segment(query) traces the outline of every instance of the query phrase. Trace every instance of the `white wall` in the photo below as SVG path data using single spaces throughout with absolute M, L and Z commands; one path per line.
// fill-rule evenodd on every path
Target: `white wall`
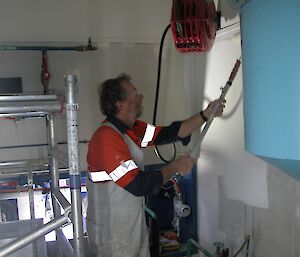
M 126 41 L 137 42 L 156 42 L 165 26 L 167 25 L 170 19 L 172 0 L 166 0 L 162 1 L 158 0 L 151 1 L 143 0 L 129 0 L 125 1 L 113 0 L 88 0 L 84 1 L 78 0 L 54 0 L 50 1 L 29 0 L 25 1 L 13 0 L 1 0 L 0 19 L 1 41 L 13 42 L 17 41 L 30 42 L 43 42 L 46 44 L 50 42 L 84 42 L 90 35 L 95 41 L 102 42 L 122 42 Z
M 152 115 L 156 81 L 156 71 L 159 47 L 160 34 L 169 22 L 169 17 L 161 14 L 170 11 L 170 1 L 165 1 L 162 6 L 159 1 L 150 3 L 146 1 L 131 1 L 126 3 L 122 1 L 56 1 L 52 2 L 40 1 L 21 2 L 17 1 L 5 1 L 1 3 L 0 16 L 0 25 L 3 32 L 0 39 L 3 45 L 74 46 L 86 42 L 89 36 L 98 41 L 94 43 L 99 49 L 93 52 L 76 52 L 48 51 L 48 64 L 51 75 L 49 88 L 63 95 L 64 91 L 63 75 L 72 73 L 78 75 L 80 109 L 79 114 L 80 127 L 79 132 L 80 140 L 89 139 L 95 129 L 104 117 L 100 113 L 98 105 L 97 88 L 100 82 L 110 77 L 115 76 L 122 72 L 131 74 L 137 86 L 143 88 L 142 92 L 150 96 L 145 99 L 146 108 L 144 117 L 151 121 Z M 7 77 L 22 76 L 23 88 L 25 93 L 37 92 L 42 93 L 43 89 L 40 82 L 41 60 L 41 53 L 32 51 L 0 51 L 0 77 Z M 16 123 L 11 121 L 2 121 L 1 134 L 5 134 L 0 146 L 20 145 L 46 143 L 45 130 L 45 124 L 43 120 L 27 120 Z M 23 148 L 17 151 L 13 150 L 1 150 L 1 160 L 11 160 L 27 158 L 38 158 L 46 155 L 45 147 L 37 148 Z M 66 141 L 65 116 L 59 114 L 56 118 L 57 141 Z M 87 146 L 81 144 L 81 170 L 87 169 L 85 159 Z M 149 151 L 149 163 L 156 157 Z M 176 53 L 172 47 L 169 54 L 163 54 L 169 56 Z M 152 14 L 154 10 L 158 18 L 154 19 Z M 168 60 L 163 65 L 167 66 L 172 60 Z M 162 83 L 170 79 L 162 77 Z M 174 60 L 175 70 L 178 62 Z M 165 48 L 169 52 L 167 44 Z
M 33 42 L 37 41 L 42 42 L 60 42 L 64 41 L 71 42 L 76 42 L 86 40 L 90 34 L 87 17 L 87 2 L 78 0 L 67 0 L 63 1 L 55 0 L 50 2 L 42 0 L 43 1 L 33 0 L 26 1 L 12 0 L 1 1 L 0 19 L 1 41 L 15 42 L 13 41 Z
M 100 1 L 11 1 L 1 1 L 0 16 L 1 42 L 12 42 L 16 44 L 73 45 L 85 42 L 90 35 L 99 47 L 98 51 L 85 53 L 73 52 L 49 52 L 49 69 L 52 75 L 49 88 L 64 92 L 63 76 L 68 73 L 78 74 L 79 79 L 79 122 L 80 140 L 88 139 L 103 118 L 98 107 L 97 89 L 99 82 L 123 72 L 130 73 L 136 86 L 144 93 L 145 112 L 143 118 L 152 122 L 159 43 L 162 32 L 169 22 L 171 1 L 106 0 Z M 300 193 L 298 182 L 243 151 L 243 130 L 242 75 L 241 70 L 228 94 L 224 118 L 215 120 L 203 143 L 198 161 L 198 227 L 200 243 L 213 252 L 212 243 L 216 241 L 224 241 L 231 251 L 236 251 L 246 234 L 250 234 L 252 256 L 259 257 L 299 256 L 300 248 L 297 243 L 299 236 L 299 227 Z M 162 66 L 161 89 L 157 122 L 167 124 L 174 120 L 182 119 L 198 111 L 207 105 L 207 99 L 217 98 L 220 93 L 219 89 L 226 81 L 236 58 L 240 57 L 240 43 L 238 35 L 219 37 L 209 54 L 180 54 L 174 50 L 173 43 L 169 31 L 165 46 Z M 24 92 L 43 92 L 40 83 L 41 57 L 40 52 L 14 52 L 0 51 L 0 77 L 22 76 Z M 45 123 L 41 120 L 25 120 L 17 123 L 10 121 L 1 121 L 0 135 L 1 139 L 0 146 L 41 143 L 45 143 Z M 45 155 L 45 148 L 28 148 L 21 151 L 9 150 L 0 150 L 0 160 L 40 157 Z M 224 11 L 222 21 L 223 26 L 239 21 L 236 15 L 223 0 L 219 7 Z M 56 116 L 59 142 L 66 139 L 65 120 L 64 116 Z M 85 158 L 87 146 L 81 144 L 81 170 L 86 168 Z M 147 151 L 147 163 L 159 162 L 151 151 Z M 178 147 L 180 155 L 191 149 L 190 147 Z

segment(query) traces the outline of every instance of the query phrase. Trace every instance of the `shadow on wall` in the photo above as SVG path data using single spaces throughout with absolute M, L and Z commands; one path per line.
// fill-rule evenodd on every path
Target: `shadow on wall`
M 238 14 L 239 5 L 244 1 L 222 0 L 218 0 L 217 7 L 217 11 L 221 11 L 222 18 L 223 16 L 226 22 L 227 21 L 233 19 L 240 14 Z

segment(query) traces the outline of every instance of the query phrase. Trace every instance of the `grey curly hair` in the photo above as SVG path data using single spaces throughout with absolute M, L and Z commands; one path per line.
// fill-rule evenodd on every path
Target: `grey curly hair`
M 118 113 L 118 109 L 116 105 L 117 101 L 122 101 L 126 100 L 126 93 L 122 85 L 123 82 L 129 82 L 131 81 L 131 77 L 127 74 L 126 73 L 122 73 L 115 78 L 108 79 L 103 82 L 98 89 L 99 99 L 100 108 L 103 114 L 107 116 L 114 116 Z

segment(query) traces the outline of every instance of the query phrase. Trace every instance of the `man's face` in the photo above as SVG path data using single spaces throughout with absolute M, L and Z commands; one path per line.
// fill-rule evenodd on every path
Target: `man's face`
M 127 98 L 125 101 L 126 105 L 125 105 L 128 112 L 132 117 L 136 119 L 140 117 L 143 113 L 143 107 L 142 105 L 143 95 L 138 92 L 138 91 L 131 82 L 126 82 L 128 81 L 122 83 L 122 85 L 126 93 L 127 97 Z

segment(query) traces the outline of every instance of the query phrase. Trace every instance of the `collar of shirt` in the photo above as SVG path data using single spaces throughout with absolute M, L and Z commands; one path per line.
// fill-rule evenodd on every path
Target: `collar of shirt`
M 112 116 L 108 116 L 106 120 L 112 123 L 121 133 L 125 134 L 127 130 L 130 130 L 130 128 L 120 120 L 117 118 Z
M 106 120 L 107 121 L 111 122 L 122 134 L 126 134 L 125 133 L 138 145 L 140 145 L 141 141 L 141 139 L 137 136 L 133 130 L 132 130 L 125 124 L 120 120 L 117 118 L 112 116 L 108 116 Z M 136 123 L 135 124 L 136 126 Z

